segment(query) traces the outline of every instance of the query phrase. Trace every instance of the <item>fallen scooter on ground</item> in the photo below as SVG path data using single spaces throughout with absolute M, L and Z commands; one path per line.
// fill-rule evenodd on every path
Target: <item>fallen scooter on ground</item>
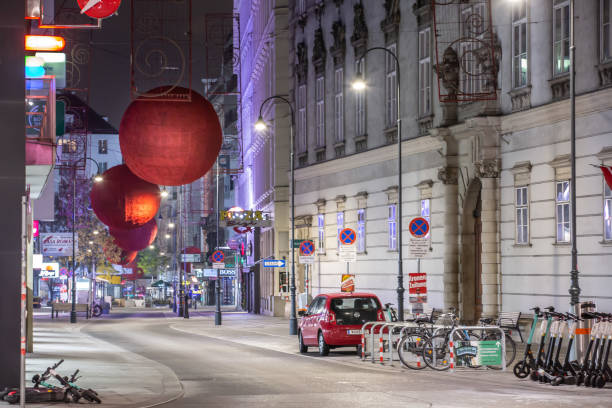
M 75 385 L 75 381 L 81 377 L 77 377 L 79 369 L 70 377 L 63 377 L 54 370 L 65 361 L 63 359 L 51 367 L 48 367 L 42 375 L 35 374 L 31 379 L 35 386 L 26 388 L 26 403 L 55 402 L 71 402 L 78 403 L 81 398 L 93 403 L 102 403 L 96 391 L 90 389 L 84 389 Z M 13 404 L 19 403 L 20 397 L 19 389 L 6 389 L 0 393 L 0 399 Z M 47 381 L 53 378 L 60 384 L 54 385 Z

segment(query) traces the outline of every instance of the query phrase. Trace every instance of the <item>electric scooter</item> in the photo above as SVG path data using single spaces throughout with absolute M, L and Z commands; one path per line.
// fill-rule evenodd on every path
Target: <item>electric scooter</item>
M 547 319 L 542 321 L 540 327 L 540 335 L 541 335 L 536 358 L 532 360 L 532 364 L 530 368 L 530 378 L 534 381 L 538 381 L 539 378 L 538 371 L 539 368 L 544 366 L 544 354 L 546 346 L 546 340 L 550 332 L 550 330 L 553 320 L 553 315 L 550 313 L 554 311 L 554 307 L 551 306 L 546 308 L 547 312 L 543 312 L 543 316 Z
M 535 306 L 532 310 L 534 311 L 534 315 L 531 327 L 529 336 L 527 341 L 523 359 L 516 364 L 513 369 L 514 375 L 519 378 L 526 378 L 529 374 L 534 361 L 533 353 L 531 349 L 533 339 L 537 326 L 538 320 L 541 316 L 540 308 Z

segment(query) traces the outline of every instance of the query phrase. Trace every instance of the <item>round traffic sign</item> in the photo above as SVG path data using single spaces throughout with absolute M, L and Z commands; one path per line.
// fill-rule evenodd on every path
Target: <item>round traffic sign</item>
M 212 258 L 215 263 L 220 263 L 224 261 L 224 253 L 221 251 L 216 251 L 212 254 Z
M 299 250 L 301 255 L 306 256 L 312 255 L 314 253 L 315 249 L 314 242 L 310 240 L 306 240 L 300 244 Z
M 356 233 L 353 229 L 349 228 L 344 228 L 344 229 L 340 231 L 339 237 L 340 241 L 343 245 L 351 245 L 355 242 L 356 238 Z
M 429 224 L 426 219 L 421 217 L 416 218 L 412 219 L 409 225 L 409 230 L 412 235 L 417 238 L 422 238 L 426 237 L 429 231 Z

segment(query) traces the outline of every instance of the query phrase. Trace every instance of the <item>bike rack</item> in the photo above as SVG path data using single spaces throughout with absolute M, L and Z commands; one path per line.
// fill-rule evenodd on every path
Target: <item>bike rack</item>
M 370 339 L 371 349 L 370 354 L 372 363 L 376 363 L 375 352 L 375 334 L 378 334 L 379 351 L 378 355 L 380 364 L 384 364 L 384 330 L 388 328 L 388 359 L 391 365 L 393 365 L 393 332 L 397 327 L 401 327 L 399 338 L 401 338 L 407 329 L 422 327 L 420 325 L 414 322 L 385 322 L 375 321 L 373 322 L 367 322 L 362 326 L 361 343 L 362 346 L 361 357 L 362 362 L 366 359 L 367 351 L 367 347 L 366 335 L 370 335 Z M 451 326 L 445 325 L 440 325 L 430 324 L 426 327 L 433 329 L 434 336 L 439 330 L 446 329 L 450 329 Z M 366 331 L 369 326 L 370 332 Z M 376 333 L 376 328 L 379 331 Z
M 505 338 L 505 334 L 504 330 L 500 327 L 496 326 L 457 326 L 451 330 L 449 337 L 450 341 L 449 340 L 450 356 L 450 365 L 449 370 L 452 374 L 455 370 L 455 358 L 454 345 L 452 339 L 455 332 L 459 330 L 481 330 L 485 331 L 490 330 L 496 330 L 500 332 L 502 350 L 501 348 L 501 370 L 504 371 L 506 370 L 506 359 L 505 355 L 506 349 Z

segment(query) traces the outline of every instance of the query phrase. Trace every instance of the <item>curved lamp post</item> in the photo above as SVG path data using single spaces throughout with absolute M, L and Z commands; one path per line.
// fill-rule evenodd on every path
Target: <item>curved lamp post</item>
M 290 327 L 289 326 L 290 335 L 297 335 L 296 299 L 295 268 L 295 251 L 293 247 L 293 242 L 295 242 L 295 187 L 294 164 L 294 127 L 295 119 L 293 106 L 284 96 L 278 95 L 274 95 L 265 99 L 260 106 L 259 117 L 255 125 L 256 131 L 262 131 L 266 129 L 267 125 L 262 117 L 262 111 L 265 104 L 269 101 L 275 99 L 279 100 L 285 103 L 289 106 L 291 115 L 290 138 L 290 156 L 291 198 L 291 243 L 290 247 L 291 255 L 290 296 L 291 300 Z
M 369 52 L 376 50 L 380 50 L 384 51 L 394 59 L 396 66 L 397 117 L 397 139 L 398 161 L 397 165 L 398 169 L 398 194 L 397 217 L 397 233 L 398 256 L 397 291 L 398 321 L 404 321 L 404 299 L 403 272 L 402 247 L 402 163 L 401 140 L 401 121 L 400 98 L 400 66 L 399 61 L 395 53 L 384 47 L 373 47 L 366 50 L 361 56 L 358 61 L 358 71 L 355 79 L 352 84 L 353 89 L 357 91 L 364 91 L 366 88 L 366 83 L 361 70 L 361 62 Z
M 77 159 L 71 166 L 72 168 L 72 182 L 73 186 L 72 205 L 72 298 L 70 318 L 70 323 L 77 323 L 76 306 L 76 247 L 76 234 L 75 230 L 76 214 L 75 202 L 76 196 L 76 165 L 80 162 L 90 160 L 97 166 L 97 172 L 94 178 L 94 182 L 100 182 L 104 180 L 100 172 L 100 167 L 97 161 L 89 157 Z

